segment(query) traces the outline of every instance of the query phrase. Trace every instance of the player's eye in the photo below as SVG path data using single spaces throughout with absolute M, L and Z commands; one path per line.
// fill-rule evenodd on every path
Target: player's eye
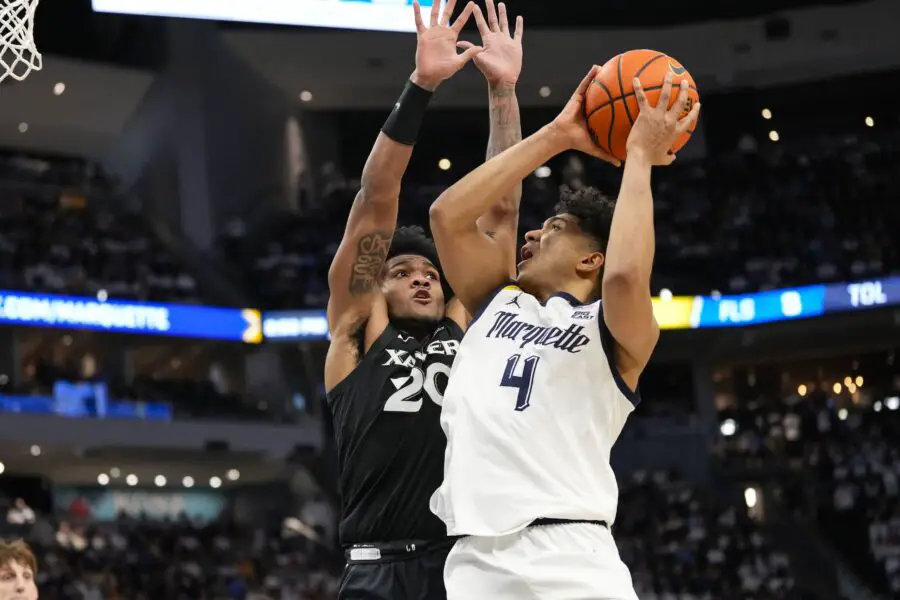
M 409 274 L 404 270 L 399 270 L 395 272 L 395 277 L 401 278 L 404 277 L 405 277 Z
M 437 274 L 433 272 L 429 272 L 425 274 L 427 278 L 433 280 L 437 280 Z

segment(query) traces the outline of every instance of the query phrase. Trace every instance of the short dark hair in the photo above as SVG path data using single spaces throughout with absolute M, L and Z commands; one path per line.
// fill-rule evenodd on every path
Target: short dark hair
M 615 201 L 595 188 L 591 187 L 586 187 L 576 190 L 563 186 L 560 193 L 560 199 L 554 208 L 556 214 L 571 214 L 577 221 L 579 226 L 584 233 L 597 242 L 600 251 L 605 253 L 609 236 L 613 214 L 615 207 Z
M 439 272 L 446 301 L 452 297 L 452 290 L 444 278 L 435 244 L 432 239 L 421 226 L 412 225 L 397 227 L 392 238 L 391 246 L 387 256 L 388 260 L 397 256 L 404 255 L 420 256 L 431 262 Z

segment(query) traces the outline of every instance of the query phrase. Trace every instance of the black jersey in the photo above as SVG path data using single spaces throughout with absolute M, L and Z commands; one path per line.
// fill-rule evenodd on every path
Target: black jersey
M 440 426 L 441 406 L 451 367 L 463 335 L 461 328 L 452 319 L 443 319 L 424 343 L 389 324 L 349 376 L 328 393 L 327 399 L 332 413 L 340 467 L 341 518 L 340 537 L 342 545 L 406 540 L 431 540 L 446 537 L 446 527 L 429 509 L 430 497 L 442 482 L 446 437 Z

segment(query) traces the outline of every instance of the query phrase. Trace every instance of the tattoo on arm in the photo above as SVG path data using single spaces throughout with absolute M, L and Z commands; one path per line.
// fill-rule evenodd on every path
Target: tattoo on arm
M 490 89 L 490 138 L 488 144 L 487 156 L 488 160 L 521 141 L 522 137 L 519 109 L 514 88 L 505 86 Z
M 363 236 L 358 242 L 356 259 L 352 268 L 349 284 L 349 290 L 352 295 L 360 295 L 370 292 L 377 287 L 380 273 L 386 259 L 391 243 L 392 237 L 391 232 L 382 230 Z

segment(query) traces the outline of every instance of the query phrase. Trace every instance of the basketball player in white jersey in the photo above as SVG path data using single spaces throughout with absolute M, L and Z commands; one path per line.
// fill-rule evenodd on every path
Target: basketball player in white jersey
M 486 209 L 553 156 L 573 148 L 615 163 L 591 142 L 582 114 L 584 95 L 598 68 L 592 69 L 555 121 L 464 177 L 439 198 L 431 208 L 431 227 L 447 280 L 474 318 L 458 351 L 445 395 L 441 423 L 448 437 L 443 484 L 432 497 L 431 508 L 446 524 L 450 536 L 463 536 L 450 552 L 444 571 L 448 600 L 567 600 L 636 599 L 629 571 L 621 560 L 609 529 L 616 515 L 618 489 L 609 459 L 613 444 L 638 401 L 637 382 L 659 338 L 651 303 L 650 280 L 654 249 L 651 167 L 671 164 L 673 141 L 697 119 L 699 103 L 687 115 L 688 90 L 684 86 L 672 110 L 666 110 L 672 93 L 671 75 L 667 79 L 657 107 L 650 106 L 638 82 L 634 83 L 641 110 L 629 137 L 621 188 L 615 204 L 591 188 L 563 194 L 562 200 L 541 230 L 527 232 L 516 279 L 503 260 L 503 250 L 477 231 L 476 220 Z

